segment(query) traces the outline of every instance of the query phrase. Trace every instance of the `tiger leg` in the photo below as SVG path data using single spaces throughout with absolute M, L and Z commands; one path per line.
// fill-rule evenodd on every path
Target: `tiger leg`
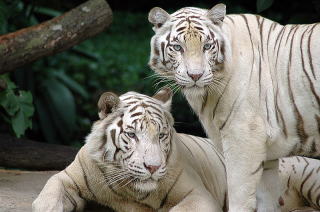
M 257 188 L 262 176 L 263 168 L 263 163 L 266 159 L 266 151 L 267 153 L 266 143 L 267 137 L 265 132 L 263 120 L 258 116 L 252 115 L 249 110 L 245 115 L 245 116 L 234 118 L 221 129 L 222 143 L 225 156 L 227 175 L 229 206 L 229 212 L 253 212 L 256 208 L 256 196 Z
M 284 190 L 283 184 L 280 182 L 278 170 L 279 164 L 278 160 L 274 160 L 272 161 L 266 161 L 264 164 L 264 168 L 261 180 L 258 186 L 257 193 L 257 211 L 260 212 L 265 212 L 272 211 L 275 209 L 280 210 L 280 208 L 279 199 Z
M 79 195 L 70 178 L 62 171 L 55 175 L 50 178 L 41 192 L 34 202 L 32 204 L 32 212 L 60 212 L 83 211 L 84 206 L 85 202 Z
M 222 212 L 222 207 L 212 196 L 209 192 L 202 190 L 193 190 L 185 196 L 178 204 L 169 210 L 171 212 Z

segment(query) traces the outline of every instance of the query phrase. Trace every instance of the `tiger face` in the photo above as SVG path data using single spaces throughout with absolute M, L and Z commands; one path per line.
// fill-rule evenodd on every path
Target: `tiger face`
M 221 76 L 219 72 L 222 68 L 224 60 L 225 48 L 225 44 L 223 35 L 221 31 L 222 22 L 225 16 L 226 10 L 224 4 L 218 4 L 210 10 L 206 10 L 189 7 L 183 8 L 170 15 L 162 9 L 157 7 L 152 9 L 149 14 L 149 20 L 154 26 L 155 35 L 151 38 L 151 55 L 149 64 L 152 69 L 162 77 L 168 78 L 184 90 L 200 90 L 211 86 L 215 83 L 219 83 Z
M 125 185 L 130 186 L 139 191 L 150 191 L 156 189 L 160 180 L 166 175 L 167 169 L 167 164 L 171 148 L 172 129 L 173 120 L 169 112 L 171 101 L 171 90 L 164 89 L 154 96 L 154 98 L 133 92 L 129 92 L 119 97 L 112 93 L 107 92 L 101 96 L 98 104 L 100 112 L 99 113 L 100 120 L 98 124 L 103 127 L 103 139 L 98 146 L 99 152 L 99 165 L 103 168 L 107 181 L 112 186 L 116 185 L 121 186 Z

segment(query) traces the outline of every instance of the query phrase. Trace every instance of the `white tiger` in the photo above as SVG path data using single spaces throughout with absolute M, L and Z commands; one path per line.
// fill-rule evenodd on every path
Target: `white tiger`
M 118 211 L 185 211 L 200 212 L 227 211 L 226 204 L 226 192 L 227 188 L 224 158 L 217 148 L 207 139 L 184 134 L 176 133 L 173 127 L 173 120 L 169 112 L 172 93 L 165 88 L 152 98 L 138 93 L 130 92 L 118 97 L 110 93 L 103 94 L 99 100 L 100 120 L 93 125 L 92 131 L 87 138 L 86 142 L 77 155 L 73 163 L 64 170 L 50 178 L 40 194 L 33 204 L 33 212 L 39 212 L 82 211 L 86 201 L 91 200 L 110 207 Z M 315 160 L 295 157 L 282 159 L 280 168 L 281 178 L 287 190 L 281 201 L 284 211 L 289 211 L 306 206 L 317 208 L 317 196 L 308 189 L 311 184 L 317 191 L 320 187 L 320 183 L 317 179 L 317 174 L 320 169 L 320 162 Z
M 156 94 L 153 98 L 133 92 L 129 92 L 119 97 L 111 93 L 105 93 L 101 96 L 98 104 L 100 120 L 93 125 L 92 131 L 86 139 L 86 144 L 81 148 L 74 161 L 64 170 L 50 178 L 38 197 L 33 204 L 33 212 L 57 212 L 82 211 L 87 200 L 91 200 L 110 207 L 117 211 L 143 212 L 148 211 L 189 211 L 210 212 L 215 211 L 222 212 L 226 199 L 226 183 L 225 170 L 222 156 L 207 139 L 176 133 L 173 127 L 173 119 L 169 111 L 172 94 L 166 89 Z
M 226 162 L 230 212 L 252 212 L 258 207 L 258 211 L 279 211 L 279 205 L 277 200 L 281 191 L 277 171 L 278 162 L 268 162 L 285 156 L 298 155 L 319 156 L 320 148 L 320 24 L 298 25 L 282 25 L 257 15 L 246 14 L 234 15 L 226 15 L 226 8 L 224 4 L 219 4 L 209 10 L 187 7 L 179 10 L 170 15 L 161 8 L 153 8 L 149 14 L 149 20 L 154 26 L 155 33 L 151 41 L 151 53 L 149 65 L 161 77 L 171 80 L 175 87 L 179 87 L 191 106 L 198 116 L 210 139 L 223 149 Z M 263 166 L 269 166 L 268 170 L 263 171 Z

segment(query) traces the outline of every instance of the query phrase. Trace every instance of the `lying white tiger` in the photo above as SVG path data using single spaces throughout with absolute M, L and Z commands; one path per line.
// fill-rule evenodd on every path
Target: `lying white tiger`
M 212 143 L 207 139 L 184 134 L 176 133 L 173 127 L 173 119 L 169 111 L 171 102 L 171 92 L 165 88 L 152 98 L 132 91 L 119 97 L 111 93 L 106 93 L 102 95 L 98 103 L 100 120 L 93 125 L 92 131 L 87 138 L 86 142 L 77 155 L 73 163 L 64 170 L 50 178 L 40 194 L 33 204 L 33 212 L 50 212 L 82 211 L 88 199 L 110 207 L 118 211 L 183 211 L 216 212 L 226 211 L 226 176 L 223 157 Z M 287 211 L 304 206 L 312 205 L 317 209 L 317 197 L 308 190 L 309 186 L 299 186 L 312 184 L 317 191 L 320 187 L 320 181 L 316 181 L 320 163 L 314 159 L 294 158 L 283 159 L 281 170 L 283 182 L 288 188 L 283 202 Z M 310 169 L 315 169 L 310 176 Z M 305 199 L 308 203 L 303 202 Z
M 100 120 L 93 125 L 92 131 L 87 137 L 86 142 L 77 155 L 73 163 L 63 171 L 51 177 L 38 197 L 33 204 L 33 212 L 82 211 L 86 200 L 91 200 L 110 207 L 118 211 L 135 211 L 139 212 L 156 210 L 161 211 L 211 211 L 222 211 L 226 199 L 226 181 L 222 156 L 214 150 L 211 143 L 204 139 L 176 133 L 173 127 L 173 119 L 169 111 L 171 104 L 171 92 L 161 91 L 153 98 L 130 91 L 119 98 L 111 93 L 106 93 L 101 96 L 98 104 Z M 216 172 L 208 170 L 220 170 Z
M 223 148 L 226 164 L 230 212 L 253 212 L 258 206 L 258 211 L 278 211 L 279 207 L 277 199 L 281 193 L 277 173 L 278 163 L 273 162 L 274 166 L 272 170 L 269 161 L 292 155 L 320 156 L 320 24 L 298 25 L 282 25 L 257 15 L 246 14 L 234 15 L 226 15 L 226 7 L 221 3 L 209 10 L 190 7 L 183 8 L 170 15 L 161 8 L 153 8 L 149 14 L 149 20 L 154 26 L 155 35 L 152 37 L 151 44 L 150 66 L 160 77 L 172 82 L 175 88 L 181 88 L 182 92 L 202 123 L 210 139 Z M 265 165 L 270 168 L 266 171 L 262 171 Z M 255 194 L 264 196 L 258 196 L 258 203 Z M 257 189 L 264 191 L 256 193 Z

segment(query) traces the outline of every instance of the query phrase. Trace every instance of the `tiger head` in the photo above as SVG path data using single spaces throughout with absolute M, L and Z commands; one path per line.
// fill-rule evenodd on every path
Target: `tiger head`
M 167 171 L 167 164 L 170 157 L 172 144 L 171 142 L 173 131 L 173 119 L 170 113 L 172 94 L 170 88 L 165 88 L 152 97 L 133 92 L 129 92 L 119 97 L 113 93 L 107 92 L 101 95 L 98 104 L 100 120 L 95 123 L 91 132 L 86 141 L 90 143 L 89 148 L 90 154 L 97 163 L 99 167 L 104 174 L 109 186 L 118 187 L 125 185 L 139 191 L 151 191 L 157 188 L 159 183 L 164 177 Z
M 221 71 L 225 60 L 226 46 L 225 42 L 226 38 L 223 36 L 222 27 L 226 12 L 226 6 L 223 4 L 219 4 L 208 10 L 190 7 L 183 8 L 170 15 L 158 6 L 150 10 L 148 20 L 154 25 L 153 29 L 155 33 L 151 40 L 151 53 L 149 65 L 152 69 L 161 76 L 171 80 L 185 91 L 188 90 L 203 90 L 208 87 L 214 87 L 211 85 L 220 83 L 222 75 Z

